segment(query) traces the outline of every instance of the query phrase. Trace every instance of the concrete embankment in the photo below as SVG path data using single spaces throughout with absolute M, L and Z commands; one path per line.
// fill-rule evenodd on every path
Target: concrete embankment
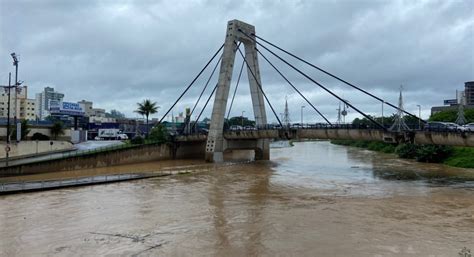
M 139 145 L 128 148 L 116 149 L 109 151 L 81 155 L 68 157 L 62 159 L 50 160 L 46 160 L 37 162 L 0 168 L 0 177 L 37 174 L 44 173 L 95 168 L 127 164 L 161 160 L 167 160 L 175 158 L 204 158 L 204 142 L 200 143 L 186 144 L 159 144 Z
M 17 143 L 15 142 L 11 143 L 10 146 L 9 157 L 12 158 L 30 156 L 52 152 L 58 152 L 74 150 L 74 146 L 71 142 L 67 141 L 57 141 L 53 140 L 51 141 L 22 141 Z M 6 145 L 3 141 L 0 145 L 0 160 L 4 159 L 6 155 Z

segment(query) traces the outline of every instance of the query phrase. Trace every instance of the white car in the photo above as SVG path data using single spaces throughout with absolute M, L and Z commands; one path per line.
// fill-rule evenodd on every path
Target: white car
M 474 123 L 471 123 L 467 124 L 463 126 L 465 131 L 474 132 Z

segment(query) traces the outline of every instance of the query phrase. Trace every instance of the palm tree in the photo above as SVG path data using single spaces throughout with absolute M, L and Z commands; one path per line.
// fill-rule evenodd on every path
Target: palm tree
M 58 135 L 60 135 L 64 134 L 64 128 L 62 122 L 58 121 L 54 123 L 50 130 L 51 130 L 51 134 L 52 134 L 55 140 L 56 140 Z
M 136 111 L 135 112 L 141 115 L 146 117 L 146 134 L 148 138 L 149 126 L 148 128 L 149 119 L 149 115 L 156 113 L 160 107 L 159 106 L 158 107 L 156 102 L 152 102 L 148 99 L 146 99 L 141 103 L 137 103 L 138 107 Z

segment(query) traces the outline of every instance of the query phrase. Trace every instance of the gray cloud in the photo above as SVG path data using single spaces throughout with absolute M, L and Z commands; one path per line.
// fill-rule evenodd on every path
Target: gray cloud
M 30 92 L 38 92 L 46 85 L 52 86 L 66 94 L 66 100 L 73 101 L 88 99 L 93 101 L 96 107 L 119 110 L 132 117 L 136 102 L 149 97 L 163 107 L 158 116 L 169 107 L 224 40 L 226 21 L 236 18 L 255 25 L 259 35 L 332 72 L 396 104 L 399 84 L 405 87 L 405 105 L 408 111 L 416 111 L 418 103 L 424 107 L 423 114 L 428 115 L 430 106 L 441 104 L 443 99 L 454 97 L 454 90 L 463 88 L 463 82 L 474 79 L 474 1 L 239 1 L 45 1 L 1 0 L 0 9 L 0 79 L 4 85 L 12 68 L 9 53 L 14 51 L 20 54 L 20 78 L 30 86 Z M 260 58 L 262 78 L 265 90 L 278 113 L 282 113 L 287 94 L 293 120 L 300 120 L 300 105 L 306 105 L 305 116 L 310 121 L 321 121 L 303 100 Z M 271 59 L 308 97 L 329 119 L 335 119 L 338 102 L 272 57 Z M 381 108 L 379 103 L 307 67 L 297 64 L 303 70 L 368 113 L 380 114 Z M 248 85 L 244 80 L 240 87 L 233 109 L 233 115 L 240 115 L 241 111 L 251 114 Z M 187 107 L 192 107 L 209 73 L 207 73 L 175 109 L 175 114 Z M 352 110 L 348 118 L 357 117 L 356 113 Z M 237 58 L 235 67 L 240 67 L 241 59 Z M 210 107 L 203 115 L 210 116 Z M 387 107 L 385 113 L 393 112 Z M 261 49 L 268 56 L 272 56 Z

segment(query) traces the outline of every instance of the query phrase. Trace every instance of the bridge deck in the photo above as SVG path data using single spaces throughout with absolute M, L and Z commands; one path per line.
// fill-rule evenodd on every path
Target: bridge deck
M 400 142 L 411 142 L 417 144 L 427 144 L 442 145 L 461 146 L 474 147 L 474 133 L 470 132 L 444 131 L 412 131 L 403 133 L 395 132 L 389 132 L 378 129 L 358 129 L 336 128 L 298 128 L 296 129 L 268 129 L 232 130 L 224 131 L 224 138 L 228 140 L 253 140 L 265 138 L 270 139 L 281 139 L 285 140 L 292 139 L 340 139 L 367 140 L 391 142 L 395 143 Z M 178 136 L 176 141 L 206 141 L 207 135 L 203 134 L 197 134 L 195 135 L 188 135 Z

